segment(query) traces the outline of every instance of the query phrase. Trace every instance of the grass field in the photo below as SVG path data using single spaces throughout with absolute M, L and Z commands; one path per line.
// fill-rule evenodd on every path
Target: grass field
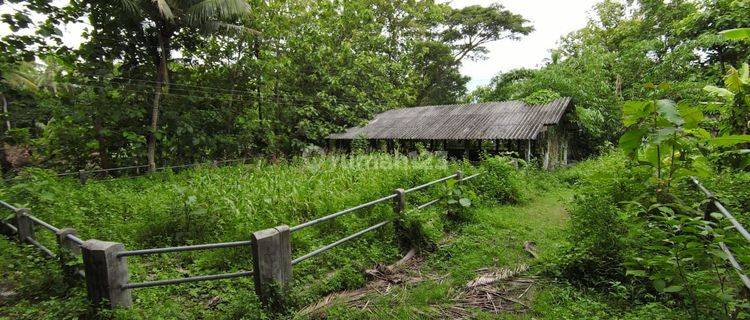
M 1 197 L 17 205 L 30 207 L 33 213 L 59 227 L 76 227 L 82 237 L 124 242 L 127 249 L 244 240 L 254 231 L 284 223 L 293 225 L 390 194 L 396 187 L 410 187 L 461 171 L 485 173 L 465 187 L 473 206 L 465 210 L 463 221 L 447 219 L 445 203 L 420 211 L 408 210 L 401 225 L 408 227 L 407 237 L 397 236 L 392 225 L 296 266 L 287 313 L 268 315 L 260 306 L 249 278 L 133 290 L 134 308 L 96 316 L 89 311 L 82 282 L 69 286 L 62 280 L 57 262 L 44 259 L 36 250 L 0 236 L 0 319 L 68 319 L 93 318 L 144 319 L 246 319 L 283 318 L 306 319 L 433 319 L 437 318 L 522 319 L 639 319 L 654 314 L 680 316 L 661 304 L 647 304 L 632 308 L 619 302 L 616 292 L 606 294 L 572 286 L 546 272 L 568 240 L 570 232 L 566 207 L 576 191 L 572 182 L 587 171 L 585 166 L 557 173 L 546 173 L 527 168 L 518 170 L 506 162 L 492 158 L 477 167 L 461 162 L 451 162 L 429 157 L 414 159 L 384 155 L 366 155 L 350 157 L 333 156 L 275 164 L 261 162 L 220 168 L 205 167 L 178 173 L 166 173 L 143 177 L 92 182 L 82 187 L 74 180 L 59 180 L 44 172 L 35 172 L 2 190 Z M 144 281 L 251 269 L 249 250 L 227 249 L 130 258 L 131 281 Z M 383 204 L 293 234 L 294 257 L 394 215 L 390 204 Z M 407 196 L 411 207 L 437 197 L 445 197 L 450 188 L 440 187 Z M 385 267 L 403 257 L 412 248 L 418 248 L 416 256 L 395 267 Z M 41 240 L 52 245 L 51 236 Z
M 263 162 L 220 168 L 204 167 L 175 174 L 166 173 L 145 177 L 92 182 L 84 186 L 72 179 L 60 180 L 45 172 L 35 172 L 2 190 L 0 197 L 20 207 L 29 207 L 34 214 L 58 227 L 75 227 L 82 237 L 121 242 L 129 249 L 243 240 L 248 240 L 252 232 L 282 224 L 293 225 L 388 195 L 399 187 L 409 187 L 452 174 L 458 169 L 473 170 L 469 165 L 428 157 L 413 159 L 383 155 L 348 157 L 335 156 L 275 164 Z M 2 238 L 0 287 L 4 295 L 0 303 L 0 315 L 12 319 L 75 318 L 86 314 L 85 290 L 81 284 L 69 288 L 61 282 L 58 266 L 42 259 L 38 252 Z M 129 318 L 173 317 L 182 318 L 236 318 L 240 315 L 264 317 L 254 294 L 251 278 L 134 290 L 134 308 L 120 315 Z M 404 251 L 390 226 L 296 266 L 292 305 L 303 306 L 330 292 L 361 286 L 366 280 L 360 271 L 377 263 L 395 261 Z M 132 282 L 246 270 L 252 268 L 249 250 L 227 249 L 220 250 L 158 255 L 129 259 Z M 295 233 L 293 239 L 294 257 L 392 216 L 391 204 L 386 203 Z M 434 197 L 437 189 L 410 195 L 410 203 L 418 204 Z M 54 248 L 52 235 L 39 230 L 42 241 Z M 438 209 L 423 213 L 438 215 Z

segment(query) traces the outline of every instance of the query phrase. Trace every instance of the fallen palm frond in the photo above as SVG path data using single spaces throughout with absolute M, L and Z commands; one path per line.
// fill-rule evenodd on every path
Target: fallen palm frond
M 525 264 L 522 264 L 517 267 L 513 269 L 506 268 L 502 268 L 496 271 L 492 271 L 481 275 L 476 278 L 468 283 L 467 282 L 466 288 L 470 290 L 477 287 L 489 285 L 501 281 L 514 277 L 528 270 L 529 266 Z
M 529 269 L 529 264 L 522 264 L 512 268 L 481 268 L 476 270 L 478 276 L 466 284 L 463 290 L 459 289 L 447 304 L 432 305 L 426 310 L 415 309 L 414 312 L 429 317 L 435 317 L 434 312 L 438 313 L 440 318 L 451 319 L 470 319 L 475 317 L 478 310 L 489 312 L 497 314 L 503 312 L 526 312 L 529 307 L 529 292 L 535 281 L 533 278 L 518 278 Z M 428 280 L 442 281 L 442 277 L 434 275 L 424 275 L 420 273 L 421 259 L 414 259 L 416 252 L 413 248 L 399 261 L 389 266 L 377 264 L 374 268 L 365 271 L 373 280 L 366 286 L 360 289 L 335 293 L 327 296 L 316 303 L 300 311 L 298 315 L 309 317 L 315 315 L 324 316 L 322 311 L 336 301 L 364 310 L 370 305 L 372 294 L 388 294 L 392 288 L 412 286 Z M 537 257 L 534 242 L 526 241 L 522 247 L 533 257 Z

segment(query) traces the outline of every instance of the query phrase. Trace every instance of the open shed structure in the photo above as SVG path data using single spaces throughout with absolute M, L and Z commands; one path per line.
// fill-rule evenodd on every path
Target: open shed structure
M 365 126 L 350 128 L 344 132 L 330 135 L 329 138 L 338 146 L 350 146 L 352 140 L 361 139 L 370 141 L 370 145 L 384 147 L 391 151 L 397 145 L 407 151 L 420 141 L 427 149 L 447 151 L 449 155 L 476 158 L 482 151 L 491 153 L 514 152 L 528 160 L 535 158 L 539 159 L 543 168 L 548 169 L 567 164 L 569 155 L 569 141 L 570 134 L 565 116 L 570 108 L 571 98 L 561 98 L 544 105 L 530 105 L 517 101 L 431 106 L 396 109 L 389 110 L 379 114 Z

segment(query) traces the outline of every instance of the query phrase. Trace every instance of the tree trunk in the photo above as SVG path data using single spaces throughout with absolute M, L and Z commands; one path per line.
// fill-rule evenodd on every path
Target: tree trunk
M 101 114 L 96 114 L 94 121 L 94 128 L 96 136 L 98 143 L 98 148 L 100 163 L 101 168 L 110 168 L 110 165 L 106 146 L 107 142 L 106 138 L 103 134 L 103 122 Z
M 11 129 L 11 124 L 8 112 L 8 107 L 7 100 L 5 96 L 6 95 L 0 95 L 2 97 L 3 101 L 3 113 L 6 120 L 6 126 L 8 131 L 12 130 Z
M 148 149 L 147 153 L 149 172 L 154 172 L 156 168 L 155 158 L 156 148 L 156 135 L 158 128 L 158 120 L 161 101 L 161 98 L 163 94 L 164 87 L 168 87 L 169 83 L 167 63 L 169 52 L 169 36 L 160 31 L 158 37 L 160 53 L 159 54 L 156 78 L 154 90 L 155 92 L 152 108 L 151 116 L 150 129 L 147 135 L 147 139 Z

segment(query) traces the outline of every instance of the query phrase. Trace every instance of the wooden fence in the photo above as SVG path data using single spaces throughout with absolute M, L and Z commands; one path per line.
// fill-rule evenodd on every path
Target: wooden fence
M 480 175 L 476 174 L 466 177 L 460 171 L 455 174 L 408 189 L 397 189 L 390 195 L 316 219 L 291 227 L 283 225 L 254 232 L 250 240 L 244 241 L 134 250 L 127 250 L 122 243 L 102 241 L 94 239 L 83 241 L 72 228 L 60 229 L 32 215 L 28 209 L 16 207 L 0 200 L 0 206 L 14 213 L 0 222 L 0 231 L 10 237 L 15 237 L 19 242 L 32 244 L 50 258 L 59 259 L 65 275 L 73 280 L 79 276 L 85 279 L 88 297 L 93 306 L 98 307 L 105 303 L 110 308 L 119 307 L 128 308 L 132 305 L 131 290 L 139 288 L 172 285 L 191 282 L 206 281 L 247 277 L 254 276 L 255 290 L 264 306 L 274 309 L 279 307 L 280 296 L 287 292 L 292 279 L 293 266 L 393 222 L 395 220 L 385 220 L 293 259 L 292 256 L 291 236 L 295 232 L 350 213 L 382 203 L 392 201 L 396 218 L 404 214 L 407 207 L 407 194 L 428 188 L 442 182 L 453 179 L 460 183 Z M 126 257 L 210 249 L 246 247 L 252 251 L 254 269 L 230 273 L 205 275 L 182 278 L 140 282 L 130 282 Z M 36 225 L 56 234 L 58 249 L 58 255 L 37 241 L 35 236 Z M 415 206 L 416 211 L 432 205 L 440 200 L 437 199 Z M 83 267 L 70 263 L 70 259 L 82 255 Z

